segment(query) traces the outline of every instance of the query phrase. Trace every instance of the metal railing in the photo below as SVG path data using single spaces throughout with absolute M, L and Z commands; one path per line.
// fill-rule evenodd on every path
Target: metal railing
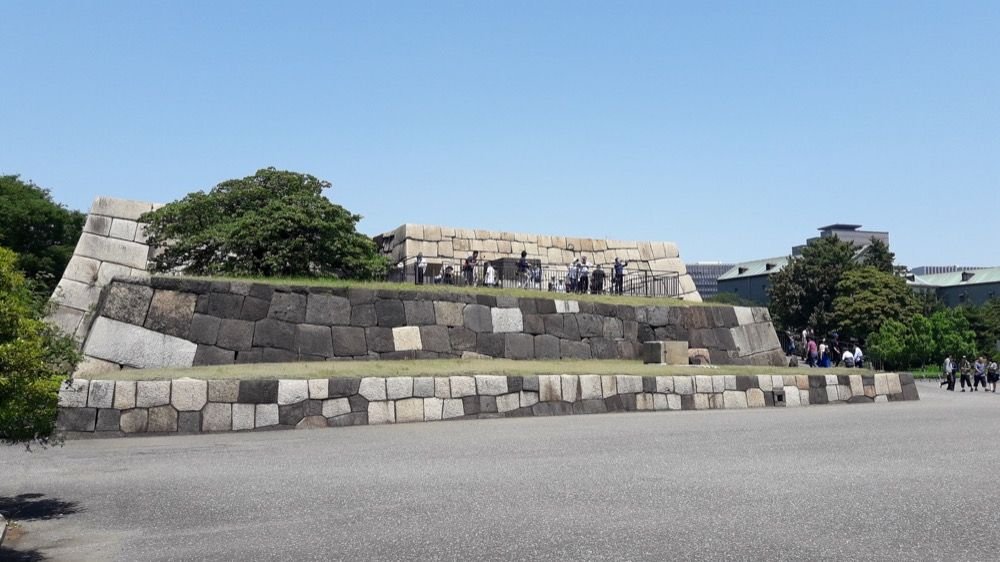
M 590 265 L 585 281 L 572 275 L 569 267 L 541 267 L 536 263 L 526 272 L 517 270 L 516 260 L 506 259 L 481 262 L 471 271 L 463 269 L 462 264 L 449 265 L 428 263 L 423 272 L 418 270 L 415 258 L 410 258 L 389 268 L 385 276 L 386 281 L 418 284 L 512 288 L 564 293 L 595 294 L 616 294 L 628 296 L 655 297 L 681 297 L 680 277 L 677 272 L 627 269 L 622 276 L 616 277 L 611 266 L 599 269 Z M 493 265 L 491 273 L 489 265 Z

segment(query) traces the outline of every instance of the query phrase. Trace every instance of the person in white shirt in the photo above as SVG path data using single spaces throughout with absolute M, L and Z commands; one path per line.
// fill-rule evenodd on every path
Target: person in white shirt
M 863 364 L 864 355 L 859 345 L 854 345 L 854 352 L 853 356 L 854 362 L 854 366 L 857 368 L 862 368 Z
M 488 262 L 485 274 L 485 286 L 492 287 L 496 286 L 496 273 L 494 268 L 491 262 Z
M 845 349 L 842 355 L 841 360 L 846 368 L 850 368 L 854 366 L 854 360 L 853 355 L 851 351 Z

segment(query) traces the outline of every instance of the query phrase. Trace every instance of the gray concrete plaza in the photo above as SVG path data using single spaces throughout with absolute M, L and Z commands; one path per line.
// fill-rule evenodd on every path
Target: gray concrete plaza
M 777 409 L 667 412 L 470 421 L 298 431 L 69 441 L 64 447 L 30 453 L 12 447 L 0 450 L 0 511 L 8 511 L 20 527 L 0 552 L 0 560 L 240 560 L 697 559 L 712 560 L 789 559 L 981 560 L 1000 558 L 1000 498 L 995 479 L 1000 466 L 1000 396 L 945 392 L 930 383 L 920 383 L 920 402 Z

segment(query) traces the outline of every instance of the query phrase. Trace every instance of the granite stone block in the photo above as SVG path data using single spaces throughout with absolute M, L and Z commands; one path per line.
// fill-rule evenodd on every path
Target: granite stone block
M 249 380 L 239 380 L 238 402 L 248 404 L 256 404 L 277 403 L 279 382 L 278 380 L 272 380 L 253 379 Z
M 170 432 L 177 432 L 177 423 L 178 413 L 176 409 L 169 405 L 150 408 L 148 412 L 148 419 L 147 432 L 155 433 Z
M 406 325 L 406 319 L 404 307 L 402 302 L 397 300 L 380 300 L 375 301 L 375 309 L 377 320 L 377 326 L 391 328 Z M 372 416 L 369 414 L 369 423 L 372 423 Z
M 116 432 L 120 430 L 120 423 L 121 411 L 113 408 L 98 409 L 97 414 L 95 430 L 99 432 L 104 431 L 114 431 Z M 82 421 L 87 422 L 88 418 L 84 416 Z M 61 410 L 58 417 L 63 415 Z M 86 431 L 85 429 L 79 431 Z M 58 425 L 60 428 L 65 429 Z

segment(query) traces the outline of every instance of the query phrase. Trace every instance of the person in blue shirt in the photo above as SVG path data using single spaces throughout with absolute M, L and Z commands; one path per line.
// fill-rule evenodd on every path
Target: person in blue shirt
M 616 257 L 613 266 L 613 276 L 612 281 L 614 294 L 623 295 L 623 284 L 625 269 L 628 265 L 627 261 L 623 262 L 620 258 Z

